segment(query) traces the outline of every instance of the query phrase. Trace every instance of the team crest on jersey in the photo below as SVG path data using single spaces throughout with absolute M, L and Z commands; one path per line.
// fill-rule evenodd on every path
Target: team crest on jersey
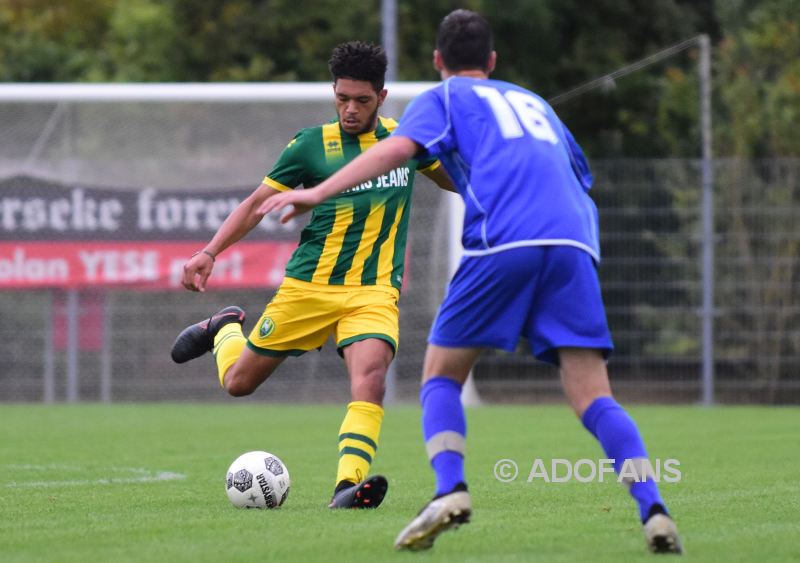
M 263 321 L 259 329 L 259 333 L 262 338 L 269 336 L 273 332 L 275 328 L 275 323 L 270 317 L 266 317 Z

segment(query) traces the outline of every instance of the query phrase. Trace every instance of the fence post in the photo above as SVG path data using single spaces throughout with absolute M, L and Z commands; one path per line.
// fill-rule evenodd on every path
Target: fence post
M 113 314 L 113 294 L 109 291 L 103 291 L 102 296 L 102 312 L 103 316 L 102 329 L 102 341 L 100 355 L 100 401 L 107 403 L 112 401 L 113 330 L 112 318 Z
M 66 295 L 66 397 L 67 402 L 77 402 L 79 395 L 78 389 L 79 385 L 78 371 L 79 345 L 79 334 L 80 326 L 79 317 L 80 313 L 79 296 L 79 290 L 75 289 L 68 289 Z
M 702 298 L 702 404 L 711 405 L 714 401 L 714 253 L 715 241 L 713 191 L 712 134 L 711 107 L 711 70 L 710 41 L 708 35 L 701 35 L 698 39 L 700 51 L 700 62 L 699 66 L 702 163 Z
M 54 335 L 53 324 L 56 314 L 55 310 L 56 302 L 54 295 L 54 290 L 48 291 L 47 308 L 43 332 L 43 338 L 44 342 L 43 351 L 43 402 L 48 404 L 55 402 L 55 364 Z

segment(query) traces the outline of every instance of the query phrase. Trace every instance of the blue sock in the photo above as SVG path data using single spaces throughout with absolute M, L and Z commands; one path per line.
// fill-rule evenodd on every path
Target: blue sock
M 427 381 L 423 386 L 420 393 L 422 408 L 422 424 L 424 437 L 436 478 L 436 496 L 449 493 L 460 483 L 464 482 L 464 444 L 466 437 L 466 424 L 464 412 L 460 397 L 462 385 L 447 377 L 437 376 Z
M 582 415 L 582 421 L 585 427 L 597 438 L 609 459 L 614 459 L 615 470 L 619 473 L 625 459 L 647 458 L 646 450 L 640 433 L 635 423 L 623 408 L 612 397 L 600 397 L 593 402 Z M 631 483 L 630 492 L 639 505 L 640 517 L 643 522 L 647 519 L 653 506 L 657 504 L 666 510 L 664 503 L 659 493 L 656 482 L 651 478 L 644 481 Z

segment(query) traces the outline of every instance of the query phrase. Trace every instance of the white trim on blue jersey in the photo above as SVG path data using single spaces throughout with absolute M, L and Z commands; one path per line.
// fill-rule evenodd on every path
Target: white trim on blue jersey
M 440 135 L 433 139 L 424 146 L 426 150 L 438 142 L 446 136 L 451 127 L 450 103 L 449 88 L 450 77 L 443 83 L 445 107 L 446 123 L 445 128 Z
M 500 252 L 522 247 L 547 246 L 571 246 L 582 250 L 588 253 L 596 262 L 600 262 L 600 258 L 594 250 L 587 245 L 575 240 L 567 239 L 536 239 L 534 240 L 523 240 L 506 243 L 493 247 L 488 247 L 484 249 L 463 249 L 463 256 L 467 257 L 486 256 Z

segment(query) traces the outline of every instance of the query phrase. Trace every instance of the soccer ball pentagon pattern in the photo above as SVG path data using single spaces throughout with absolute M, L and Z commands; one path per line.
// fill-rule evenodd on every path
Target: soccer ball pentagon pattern
M 288 470 L 283 462 L 276 456 L 270 453 L 262 451 L 251 451 L 241 455 L 232 463 L 227 472 L 226 483 L 227 496 L 234 505 L 240 508 L 276 508 L 281 506 L 287 499 L 290 487 L 290 478 Z

